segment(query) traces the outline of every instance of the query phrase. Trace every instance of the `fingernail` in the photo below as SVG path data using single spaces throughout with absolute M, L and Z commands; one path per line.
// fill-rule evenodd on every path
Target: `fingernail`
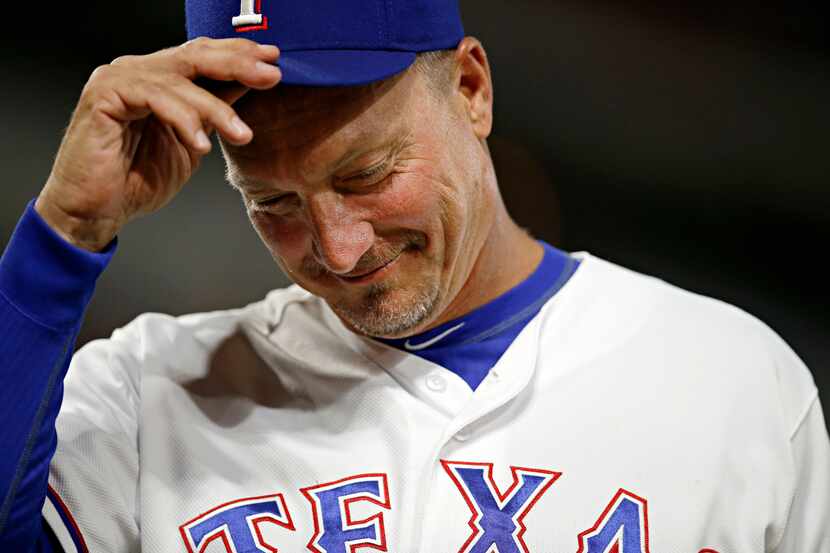
M 195 139 L 197 147 L 202 150 L 206 150 L 210 149 L 211 145 L 210 141 L 203 129 L 199 129 L 195 135 Z
M 258 72 L 268 74 L 272 76 L 279 76 L 280 72 L 279 68 L 273 64 L 268 63 L 260 61 L 256 62 L 256 69 Z
M 276 56 L 279 52 L 278 46 L 265 44 L 260 44 L 259 47 L 262 52 L 267 55 L 272 56 Z
M 232 120 L 231 119 L 231 124 L 235 131 L 238 136 L 242 137 L 247 136 L 252 134 L 251 128 L 241 120 L 238 116 L 234 116 Z

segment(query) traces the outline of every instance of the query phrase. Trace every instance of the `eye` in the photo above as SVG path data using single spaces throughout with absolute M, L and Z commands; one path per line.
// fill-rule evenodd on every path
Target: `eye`
M 297 197 L 296 194 L 284 194 L 260 200 L 252 200 L 251 202 L 253 211 L 287 211 L 293 206 Z
M 380 174 L 387 168 L 388 163 L 385 160 L 384 162 L 345 179 L 346 181 L 367 180 Z
M 277 196 L 272 198 L 268 198 L 264 200 L 256 201 L 256 205 L 261 206 L 272 206 L 277 204 L 287 197 L 287 195 Z

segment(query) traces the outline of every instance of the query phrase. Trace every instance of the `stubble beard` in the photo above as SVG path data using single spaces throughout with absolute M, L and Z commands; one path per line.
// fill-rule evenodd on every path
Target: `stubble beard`
M 364 335 L 376 337 L 397 337 L 409 335 L 415 329 L 432 317 L 439 302 L 440 292 L 438 282 L 429 278 L 429 282 L 423 282 L 410 294 L 398 297 L 395 286 L 385 283 L 371 285 L 358 306 L 339 303 L 330 306 L 354 331 Z
M 332 310 L 353 330 L 361 334 L 374 337 L 394 337 L 412 334 L 413 330 L 432 317 L 441 297 L 439 279 L 434 275 L 427 273 L 409 285 L 398 286 L 394 280 L 370 284 L 357 300 L 350 301 L 333 299 L 327 301 Z M 356 269 L 377 267 L 401 256 L 424 251 L 427 240 L 422 232 L 408 231 L 400 234 L 393 243 L 385 242 L 366 253 L 356 265 Z M 312 280 L 325 275 L 326 269 L 311 256 L 304 260 L 302 270 Z

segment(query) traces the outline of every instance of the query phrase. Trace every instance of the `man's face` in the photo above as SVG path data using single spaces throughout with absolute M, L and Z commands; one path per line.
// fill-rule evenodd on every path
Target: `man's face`
M 279 85 L 271 91 L 250 93 L 235 107 L 254 132 L 254 141 L 245 147 L 224 146 L 230 181 L 240 189 L 251 222 L 279 265 L 295 283 L 324 299 L 347 326 L 365 335 L 391 337 L 415 333 L 435 324 L 464 285 L 486 235 L 486 222 L 491 209 L 480 184 L 484 167 L 482 142 L 474 135 L 459 98 L 450 90 L 446 96 L 429 91 L 425 75 L 413 70 L 369 87 L 307 90 Z

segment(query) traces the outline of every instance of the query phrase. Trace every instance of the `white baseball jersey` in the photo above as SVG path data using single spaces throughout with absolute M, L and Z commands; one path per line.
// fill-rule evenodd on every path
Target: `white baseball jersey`
M 108 339 L 89 343 L 73 357 L 57 427 L 60 441 L 49 479 L 57 500 L 48 500 L 43 513 L 69 552 L 78 550 L 66 527 L 76 527 L 89 551 L 165 553 L 281 552 L 358 553 L 376 550 L 398 553 L 817 553 L 830 551 L 830 447 L 815 386 L 807 369 L 781 339 L 761 322 L 737 309 L 619 267 L 588 254 L 579 254 L 581 268 L 526 326 L 475 392 L 453 373 L 426 360 L 348 331 L 322 300 L 296 287 L 271 292 L 264 300 L 240 309 L 184 316 L 143 315 Z

